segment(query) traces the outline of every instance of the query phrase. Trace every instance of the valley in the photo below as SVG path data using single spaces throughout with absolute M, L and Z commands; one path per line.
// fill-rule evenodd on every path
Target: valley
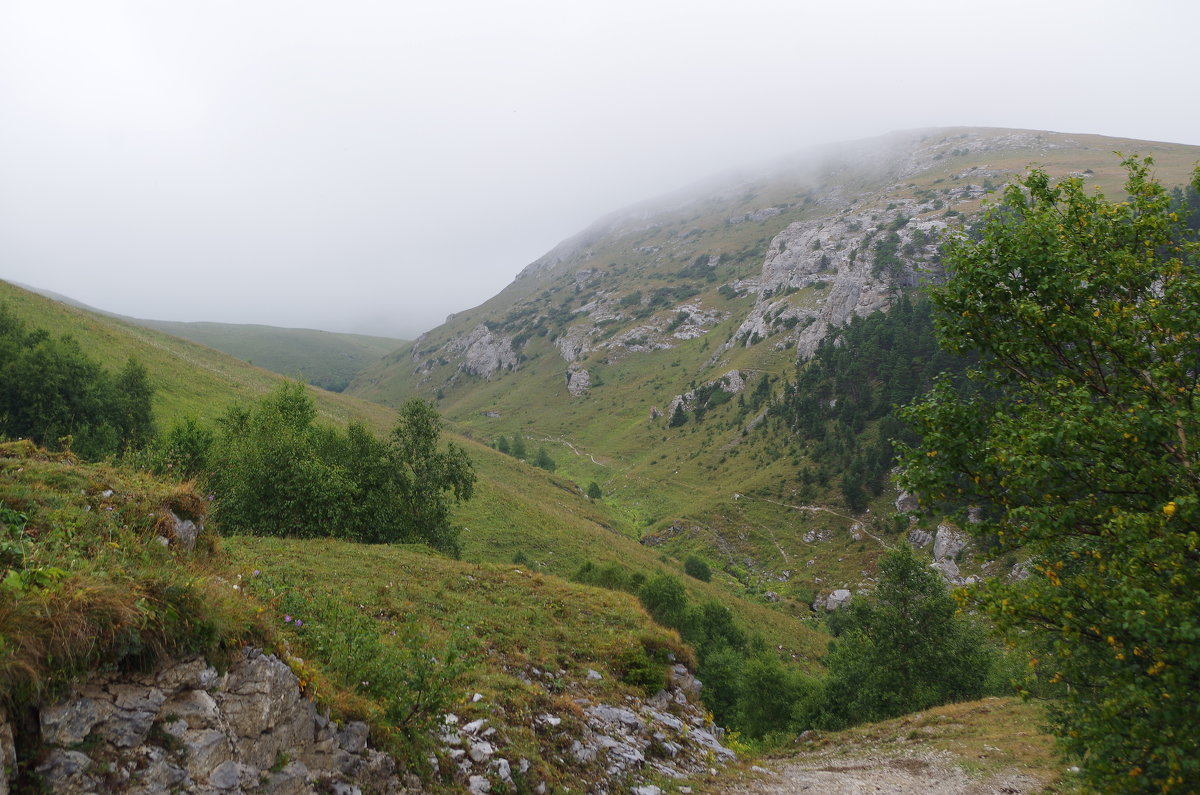
M 303 771 L 285 754 L 257 760 L 231 737 L 228 757 L 246 791 L 309 791 L 316 781 L 400 792 L 703 792 L 864 791 L 883 782 L 896 791 L 1072 791 L 1079 786 L 1055 751 L 1039 703 L 1055 704 L 1057 679 L 1033 670 L 1040 649 L 996 642 L 964 585 L 986 603 L 992 588 L 1030 589 L 1059 578 L 1023 547 L 975 529 L 979 504 L 957 496 L 930 510 L 896 482 L 902 446 L 921 443 L 896 408 L 927 393 L 943 374 L 957 378 L 979 357 L 949 355 L 933 339 L 945 325 L 925 293 L 952 278 L 942 241 L 980 239 L 985 211 L 1033 167 L 1119 200 L 1126 172 L 1113 150 L 1154 156 L 1154 177 L 1168 188 L 1188 184 L 1200 147 L 1023 130 L 950 128 L 913 131 L 806 153 L 773 170 L 727 177 L 609 215 L 524 268 L 504 291 L 410 341 L 274 329 L 143 322 L 97 314 L 0 282 L 0 303 L 21 323 L 73 341 L 102 368 L 115 372 L 132 357 L 147 369 L 158 440 L 139 453 L 86 462 L 60 445 L 9 441 L 0 446 L 7 573 L 0 625 L 8 660 L 0 669 L 9 739 L 0 730 L 0 755 L 30 757 L 3 785 L 28 792 L 39 776 L 66 791 L 136 791 L 150 766 L 182 788 L 212 784 L 218 765 L 200 765 L 200 729 L 156 703 L 135 743 L 119 741 L 109 715 L 39 746 L 36 714 L 101 676 L 110 693 L 156 681 L 162 665 L 193 658 L 224 672 L 250 647 L 284 661 L 297 680 L 286 684 L 343 727 L 362 725 L 362 744 L 338 734 L 341 751 L 368 760 L 368 744 L 400 762 L 390 773 L 343 757 L 335 770 L 325 750 L 306 751 Z M 410 400 L 428 401 L 446 422 L 439 442 L 463 450 L 475 473 L 469 499 L 455 500 L 449 514 L 460 555 L 417 543 L 369 544 L 314 529 L 310 538 L 285 537 L 273 527 L 224 534 L 212 472 L 179 479 L 159 465 L 169 432 L 190 423 L 218 434 L 287 392 L 288 376 L 304 376 L 316 430 L 295 432 L 325 456 L 348 423 L 388 444 Z M 888 638 L 909 600 L 923 605 L 932 628 L 895 641 L 904 651 L 884 665 L 862 638 Z M 47 609 L 69 641 L 43 635 L 31 616 Z M 227 699 L 216 684 L 186 691 L 188 699 Z M 186 550 L 179 541 L 183 519 L 202 528 Z M 1184 516 L 1190 495 L 1150 512 Z M 1019 703 L 1013 681 L 1035 702 Z

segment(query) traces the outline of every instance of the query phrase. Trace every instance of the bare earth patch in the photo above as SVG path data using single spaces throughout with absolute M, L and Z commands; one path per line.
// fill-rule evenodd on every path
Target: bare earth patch
M 837 733 L 802 735 L 792 752 L 765 759 L 737 778 L 716 777 L 696 787 L 697 792 L 743 795 L 780 795 L 784 793 L 818 793 L 832 795 L 924 794 L 933 795 L 1013 795 L 1043 792 L 1060 784 L 1061 763 L 1054 757 L 1052 739 L 1039 729 L 1040 715 L 1036 708 L 1013 699 L 994 699 L 951 705 Z

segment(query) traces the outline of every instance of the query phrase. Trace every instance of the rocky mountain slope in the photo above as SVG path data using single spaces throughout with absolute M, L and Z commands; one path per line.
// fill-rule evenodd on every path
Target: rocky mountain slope
M 561 475 L 582 485 L 595 480 L 623 532 L 677 555 L 704 554 L 733 578 L 725 584 L 765 601 L 798 608 L 836 590 L 868 587 L 879 544 L 869 540 L 890 529 L 896 493 L 875 498 L 867 512 L 849 510 L 837 492 L 838 474 L 766 413 L 800 364 L 837 328 L 892 306 L 899 295 L 940 276 L 939 237 L 971 225 L 989 194 L 1036 165 L 1058 176 L 1077 175 L 1111 195 L 1119 194 L 1123 176 L 1117 151 L 1152 155 L 1163 183 L 1184 184 L 1199 147 L 1025 130 L 954 128 L 906 132 L 814 151 L 762 173 L 729 177 L 613 214 L 559 245 L 523 269 L 506 289 L 484 304 L 457 314 L 366 371 L 349 386 L 347 393 L 393 405 L 414 394 L 432 399 L 456 425 L 486 444 L 516 434 L 551 451 Z M 800 488 L 799 472 L 818 471 L 816 484 Z
M 767 343 L 772 352 L 793 351 L 784 361 L 809 355 L 827 328 L 887 307 L 896 291 L 938 276 L 937 244 L 941 234 L 977 214 L 982 198 L 1035 164 L 1059 174 L 1078 174 L 1110 191 L 1115 187 L 1119 170 L 1115 150 L 1153 154 L 1163 175 L 1181 182 L 1200 148 L 1044 132 L 953 128 L 903 133 L 814 152 L 768 175 L 755 175 L 689 191 L 615 214 L 559 245 L 520 272 L 508 288 L 483 305 L 456 315 L 361 377 L 351 388 L 354 393 L 393 400 L 410 393 L 463 392 L 511 373 L 532 376 L 557 365 L 561 391 L 580 397 L 585 390 L 578 374 L 616 359 L 685 346 L 688 341 L 725 331 L 699 369 L 682 374 L 688 379 L 713 373 L 731 349 Z M 552 350 L 559 362 L 536 362 Z

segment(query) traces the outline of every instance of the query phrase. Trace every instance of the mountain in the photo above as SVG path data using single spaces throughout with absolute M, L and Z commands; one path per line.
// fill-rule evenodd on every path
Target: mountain
M 938 240 L 947 231 L 969 227 L 990 194 L 1035 165 L 1057 176 L 1075 175 L 1116 196 L 1125 175 L 1115 151 L 1154 156 L 1158 177 L 1167 184 L 1185 184 L 1200 147 L 1028 130 L 955 128 L 906 132 L 812 151 L 761 173 L 728 177 L 612 214 L 527 265 L 501 293 L 387 355 L 353 381 L 346 393 L 392 405 L 416 394 L 430 399 L 465 432 L 490 444 L 520 436 L 529 446 L 546 446 L 563 477 L 600 486 L 625 532 L 678 555 L 707 554 L 758 598 L 805 601 L 819 594 L 868 582 L 882 533 L 897 530 L 889 521 L 895 492 L 853 507 L 844 499 L 845 473 L 823 459 L 831 445 L 815 446 L 798 437 L 767 408 L 824 340 L 855 321 L 887 310 L 924 281 L 941 277 Z M 874 426 L 866 426 L 844 442 L 860 448 L 876 440 Z
M 239 324 L 132 319 L 132 322 L 210 347 L 282 375 L 302 379 L 308 383 L 332 391 L 341 391 L 362 371 L 406 342 L 392 338 L 295 328 L 283 328 L 254 324 Z
M 215 349 L 247 362 L 288 377 L 299 378 L 310 384 L 332 391 L 341 391 L 355 376 L 389 352 L 403 345 L 405 341 L 392 338 L 309 329 L 283 328 L 258 324 L 239 324 L 138 319 L 105 311 L 56 292 L 14 282 L 18 287 L 95 315 L 102 315 L 161 332 Z

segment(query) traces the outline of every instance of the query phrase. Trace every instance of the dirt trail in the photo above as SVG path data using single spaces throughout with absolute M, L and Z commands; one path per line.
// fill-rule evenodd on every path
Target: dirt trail
M 759 778 L 725 785 L 715 784 L 701 791 L 737 795 L 782 795 L 786 793 L 810 793 L 822 795 L 982 795 L 989 793 L 1020 794 L 1042 792 L 1045 782 L 1017 770 L 1002 771 L 981 780 L 973 780 L 953 764 L 954 754 L 925 753 L 894 757 L 816 757 L 772 763 L 768 772 L 760 774 Z

